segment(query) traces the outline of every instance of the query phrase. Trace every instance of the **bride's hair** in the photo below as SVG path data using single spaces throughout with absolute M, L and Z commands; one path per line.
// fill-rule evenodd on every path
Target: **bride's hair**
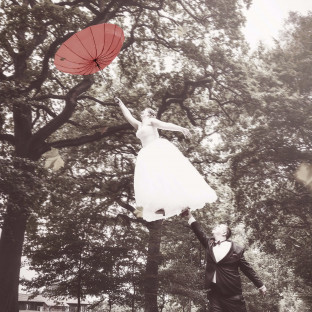
M 151 117 L 156 118 L 157 114 L 156 111 L 150 108 L 146 108 L 146 110 L 148 113 L 149 117 Z

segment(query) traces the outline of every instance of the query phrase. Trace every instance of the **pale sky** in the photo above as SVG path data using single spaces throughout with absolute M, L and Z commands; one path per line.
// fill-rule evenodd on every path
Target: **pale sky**
M 288 11 L 294 11 L 305 14 L 309 11 L 312 11 L 312 0 L 253 0 L 253 3 L 246 14 L 247 19 L 246 26 L 243 31 L 246 37 L 247 42 L 248 42 L 253 50 L 256 47 L 260 40 L 267 45 L 272 45 L 273 41 L 272 38 L 277 37 L 278 33 L 283 27 L 283 22 L 288 16 Z

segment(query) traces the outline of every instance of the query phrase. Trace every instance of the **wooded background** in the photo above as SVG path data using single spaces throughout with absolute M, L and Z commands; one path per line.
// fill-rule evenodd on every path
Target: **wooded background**
M 0 219 L 2 231 L 0 242 L 0 312 L 16 312 L 21 257 L 26 255 L 31 269 L 37 271 L 37 277 L 24 283 L 30 291 L 41 291 L 48 296 L 77 298 L 78 302 L 94 295 L 94 311 L 209 311 L 203 286 L 205 253 L 184 219 L 177 217 L 162 221 L 148 223 L 134 217 L 133 171 L 140 143 L 113 100 L 112 87 L 138 119 L 141 109 L 151 107 L 157 111 L 159 119 L 189 128 L 194 136 L 188 141 L 179 133 L 161 131 L 161 135 L 176 144 L 218 193 L 219 201 L 196 212 L 196 217 L 208 233 L 217 222 L 227 222 L 233 229 L 233 239 L 246 247 L 246 256 L 268 288 L 268 294 L 264 300 L 250 281 L 244 279 L 244 292 L 250 312 L 306 312 L 312 309 L 311 287 L 312 283 L 311 191 L 308 186 L 296 181 L 295 172 L 301 163 L 311 163 L 312 111 L 312 12 L 304 16 L 291 12 L 282 33 L 271 49 L 261 46 L 251 54 L 241 32 L 245 20 L 242 9 L 250 7 L 251 0 L 110 0 L 77 0 L 71 1 L 29 0 L 2 0 L 0 12 L 0 163 Z M 103 70 L 104 75 L 76 76 L 62 73 L 54 67 L 53 58 L 58 47 L 75 32 L 98 23 L 113 23 L 123 28 L 126 39 L 119 55 L 110 66 Z M 66 165 L 56 172 L 44 168 L 43 154 L 56 147 Z

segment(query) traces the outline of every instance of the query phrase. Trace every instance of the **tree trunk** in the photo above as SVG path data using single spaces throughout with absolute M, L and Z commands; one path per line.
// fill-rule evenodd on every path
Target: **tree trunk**
M 22 253 L 24 238 L 28 216 L 28 210 L 32 204 L 31 200 L 25 198 L 25 184 L 8 191 L 10 194 L 6 213 L 4 219 L 0 241 L 0 312 L 18 312 L 18 295 L 19 277 Z M 61 113 L 34 134 L 32 134 L 32 113 L 30 105 L 23 103 L 15 103 L 13 106 L 14 136 L 15 156 L 19 158 L 37 160 L 42 154 L 34 151 L 42 150 L 41 147 L 45 145 L 44 141 L 53 133 L 59 129 L 72 115 L 77 104 L 77 97 L 82 93 L 89 89 L 93 82 L 92 75 L 84 77 L 85 78 L 68 92 L 65 107 Z M 17 160 L 16 169 L 20 172 L 24 172 L 23 178 L 28 179 L 28 173 L 35 170 L 28 165 L 20 164 Z M 27 190 L 37 189 L 35 185 L 27 184 Z
M 148 251 L 144 283 L 145 289 L 145 312 L 158 312 L 157 296 L 159 283 L 158 276 L 158 267 L 160 263 L 161 256 L 160 255 L 161 232 L 162 226 L 162 219 L 157 221 L 151 222 L 148 224 L 149 234 Z
M 11 185 L 7 191 L 9 195 L 6 212 L 4 219 L 0 241 L 0 312 L 18 312 L 18 294 L 19 278 L 24 237 L 28 216 L 28 205 L 25 196 L 25 185 Z M 29 140 L 31 136 L 31 110 L 29 106 L 22 103 L 15 103 L 13 106 L 14 132 L 15 138 L 15 155 L 20 158 L 27 158 L 29 150 Z M 17 159 L 14 164 L 16 170 L 24 173 L 18 178 L 29 179 L 28 173 L 33 172 L 33 168 Z
M 18 294 L 19 278 L 24 239 L 29 212 L 29 207 L 34 203 L 34 199 L 30 196 L 29 192 L 36 187 L 33 183 L 29 175 L 35 171 L 33 167 L 17 160 L 14 164 L 15 170 L 23 170 L 23 174 L 18 177 L 19 181 L 16 186 L 11 184 L 10 187 L 7 204 L 7 208 L 4 219 L 0 241 L 0 312 L 18 312 Z
M 81 274 L 82 258 L 82 250 L 80 253 L 79 265 L 78 280 L 77 299 L 77 312 L 81 312 L 81 304 L 82 288 L 82 278 Z
M 0 241 L 0 312 L 18 312 L 18 294 L 19 276 L 21 263 L 22 251 L 27 220 L 27 213 L 21 208 L 15 206 L 11 201 L 8 205 L 7 213 L 5 216 Z

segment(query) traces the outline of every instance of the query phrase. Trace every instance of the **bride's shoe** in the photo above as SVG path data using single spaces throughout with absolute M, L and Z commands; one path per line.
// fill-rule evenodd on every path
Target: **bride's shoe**
M 136 208 L 134 212 L 133 212 L 136 217 L 138 218 L 142 218 L 143 216 L 143 207 L 140 207 L 140 206 Z
M 163 214 L 161 215 L 165 216 L 165 211 L 162 207 L 162 209 L 160 209 L 154 212 L 157 214 Z

